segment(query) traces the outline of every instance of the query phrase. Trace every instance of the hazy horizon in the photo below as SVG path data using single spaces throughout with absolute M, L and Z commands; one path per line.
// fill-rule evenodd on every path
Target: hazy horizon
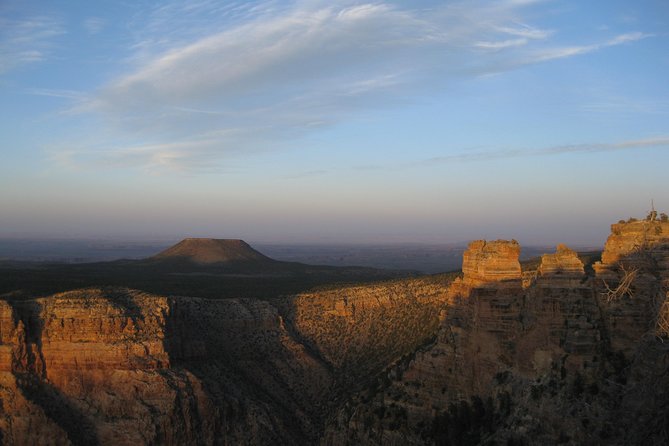
M 444 246 L 455 245 L 465 245 L 474 240 L 484 239 L 488 240 L 507 239 L 516 239 L 523 245 L 552 247 L 562 242 L 577 248 L 595 247 L 603 247 L 610 232 L 608 224 L 605 230 L 599 231 L 597 227 L 590 231 L 593 236 L 589 238 L 581 233 L 576 237 L 568 238 L 538 234 L 534 238 L 531 231 L 521 235 L 518 229 L 505 234 L 500 228 L 490 227 L 477 232 L 462 230 L 459 234 L 470 233 L 470 237 L 449 236 L 446 227 L 441 234 L 420 233 L 410 234 L 406 232 L 390 233 L 375 233 L 370 232 L 341 234 L 334 231 L 319 233 L 316 229 L 308 234 L 268 235 L 262 232 L 254 233 L 243 231 L 228 231 L 217 229 L 209 231 L 185 231 L 178 233 L 161 233 L 156 231 L 129 233 L 103 233 L 95 231 L 88 233 L 84 230 L 59 233 L 25 233 L 19 232 L 0 235 L 0 241 L 12 241 L 97 242 L 147 244 L 158 244 L 173 243 L 188 238 L 240 239 L 252 244 L 275 245 L 341 246 L 354 245 L 370 246 L 395 245 L 440 245 Z
M 462 257 L 468 242 L 450 243 L 308 243 L 301 240 L 295 243 L 266 243 L 250 241 L 252 248 L 275 260 L 313 265 L 325 265 L 345 267 L 356 266 L 379 268 L 396 271 L 416 271 L 429 274 L 458 270 L 462 264 Z M 143 241 L 99 239 L 0 239 L 0 262 L 40 262 L 60 264 L 79 264 L 128 260 L 146 259 L 175 246 L 180 241 L 173 239 L 165 240 Z M 521 245 L 520 260 L 527 260 L 545 254 L 554 252 L 554 246 Z M 581 252 L 596 250 L 602 247 L 571 246 Z
M 612 223 L 630 217 L 645 217 L 652 199 L 658 211 L 669 211 L 665 174 L 669 159 L 669 3 L 661 1 L 601 2 L 519 0 L 466 2 L 321 0 L 220 2 L 210 0 L 153 2 L 7 1 L 0 3 L 0 123 L 2 159 L 0 166 L 0 238 L 97 238 L 134 239 L 199 237 L 238 238 L 257 243 L 450 243 L 476 239 L 516 239 L 530 245 L 602 246 Z

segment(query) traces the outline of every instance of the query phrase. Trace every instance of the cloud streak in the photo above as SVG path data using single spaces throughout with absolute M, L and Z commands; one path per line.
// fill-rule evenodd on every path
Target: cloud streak
M 538 51 L 530 55 L 527 63 L 535 63 L 587 54 L 606 48 L 645 39 L 653 35 L 639 32 L 633 32 L 620 35 L 602 43 L 578 46 L 560 47 L 552 48 Z
M 0 75 L 24 65 L 45 60 L 49 55 L 53 45 L 54 38 L 66 32 L 60 21 L 53 18 L 44 16 L 35 16 L 28 18 L 13 20 L 0 17 Z
M 97 117 L 103 125 L 114 129 L 120 136 L 103 144 L 99 152 L 86 147 L 68 147 L 71 159 L 92 160 L 98 153 L 100 163 L 116 166 L 130 166 L 194 168 L 215 164 L 227 156 L 275 148 L 321 127 L 335 124 L 357 113 L 398 104 L 429 94 L 431 90 L 472 77 L 512 70 L 527 65 L 580 55 L 649 37 L 642 33 L 621 34 L 599 43 L 576 46 L 554 46 L 549 40 L 556 32 L 525 24 L 522 15 L 529 2 L 455 3 L 426 10 L 401 8 L 389 3 L 344 3 L 298 2 L 288 6 L 274 2 L 249 2 L 225 4 L 204 0 L 186 4 L 172 2 L 151 11 L 145 28 L 134 46 L 133 69 L 101 88 L 70 111 Z M 204 13 L 226 21 L 223 28 L 184 26 L 202 18 Z M 164 31 L 172 17 L 177 24 L 172 33 Z
M 513 149 L 506 149 L 490 151 L 475 151 L 463 152 L 450 155 L 429 158 L 418 163 L 419 166 L 429 166 L 437 164 L 450 164 L 478 162 L 514 158 L 534 157 L 558 155 L 563 154 L 576 154 L 606 152 L 612 152 L 628 150 L 645 149 L 669 149 L 669 136 L 662 136 L 658 137 L 654 137 L 610 143 L 600 143 L 560 145 L 539 149 L 525 149 L 521 148 Z

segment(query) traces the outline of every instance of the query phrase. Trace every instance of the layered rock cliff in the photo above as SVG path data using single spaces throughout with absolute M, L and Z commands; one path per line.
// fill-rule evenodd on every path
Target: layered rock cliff
M 303 444 L 317 441 L 325 415 L 348 395 L 386 365 L 413 350 L 436 330 L 442 278 L 437 277 L 311 293 L 267 301 L 248 299 L 207 299 L 159 296 L 121 288 L 85 289 L 38 299 L 0 299 L 0 438 L 3 444 L 106 445 L 183 444 Z M 394 326 L 401 342 L 390 331 Z
M 330 375 L 323 364 L 313 358 L 288 334 L 276 309 L 266 302 L 237 300 L 209 300 L 190 298 L 168 298 L 122 289 L 90 289 L 34 300 L 2 302 L 2 390 L 4 394 L 0 430 L 6 444 L 44 444 L 45 439 L 54 444 L 188 444 L 293 442 L 314 434 L 315 428 L 307 411 L 322 399 L 329 386 Z M 275 412 L 278 404 L 293 415 L 290 419 L 277 416 Z
M 376 285 L 372 285 L 301 294 L 290 300 L 290 306 L 286 312 L 288 320 L 297 334 L 329 363 L 342 372 L 339 376 L 343 381 L 358 381 L 359 377 L 371 376 L 399 357 L 410 352 L 434 336 L 439 322 L 439 310 L 447 301 L 446 288 L 449 276 L 436 276 L 431 278 L 402 280 Z
M 520 246 L 515 240 L 510 242 L 502 240 L 490 242 L 479 240 L 470 243 L 463 255 L 462 271 L 464 275 L 463 282 L 470 288 L 478 287 L 482 288 L 488 285 L 494 288 L 499 288 L 507 284 L 512 288 L 516 287 L 521 276 L 521 267 L 519 262 Z
M 473 241 L 464 255 L 462 276 L 441 275 L 358 286 L 339 287 L 270 299 L 207 299 L 157 295 L 121 288 L 92 288 L 36 298 L 14 293 L 0 300 L 0 443 L 61 445 L 238 444 L 490 444 L 667 444 L 669 420 L 669 225 L 650 220 L 615 224 L 599 263 L 586 268 L 577 253 L 560 244 L 554 253 L 544 255 L 537 267 L 523 271 L 518 260 L 521 247 L 514 241 Z
M 472 242 L 463 258 L 463 276 L 449 286 L 447 307 L 443 312 L 436 340 L 379 376 L 377 386 L 357 395 L 330 421 L 322 444 L 571 444 L 662 444 L 667 438 L 669 392 L 652 392 L 656 383 L 669 383 L 669 350 L 663 340 L 667 335 L 667 284 L 669 235 L 662 223 L 648 221 L 614 225 L 600 264 L 595 265 L 596 274 L 588 276 L 577 253 L 560 244 L 554 254 L 543 255 L 538 269 L 521 273 L 516 241 Z M 628 407 L 633 415 L 621 412 Z

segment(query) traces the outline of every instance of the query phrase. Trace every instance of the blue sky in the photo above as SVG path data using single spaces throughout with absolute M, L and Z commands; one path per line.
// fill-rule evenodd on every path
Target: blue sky
M 0 237 L 117 237 L 126 238 L 200 236 L 227 237 L 267 242 L 449 242 L 480 238 L 515 238 L 525 243 L 601 244 L 611 222 L 647 212 L 652 198 L 659 210 L 669 210 L 666 177 L 669 155 L 669 9 L 666 1 L 385 1 L 166 1 L 4 1 L 0 5 Z

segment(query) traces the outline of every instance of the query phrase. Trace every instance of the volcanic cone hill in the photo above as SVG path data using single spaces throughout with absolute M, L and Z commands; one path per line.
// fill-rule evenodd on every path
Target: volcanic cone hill
M 249 244 L 242 240 L 234 239 L 190 238 L 186 238 L 180 242 L 150 258 L 152 260 L 156 260 L 163 261 L 168 260 L 185 261 L 202 265 L 208 265 L 230 263 L 264 263 L 273 262 L 275 261 L 252 248 Z
M 116 286 L 133 288 L 159 294 L 217 298 L 242 297 L 267 298 L 302 292 L 318 287 L 344 283 L 360 283 L 416 275 L 410 271 L 396 271 L 354 266 L 344 266 L 313 265 L 275 260 L 257 251 L 241 240 L 199 238 L 188 238 L 149 258 L 138 260 L 121 259 L 116 261 L 74 264 L 54 263 L 0 264 L 0 295 L 7 293 L 24 296 L 45 296 L 84 287 Z

